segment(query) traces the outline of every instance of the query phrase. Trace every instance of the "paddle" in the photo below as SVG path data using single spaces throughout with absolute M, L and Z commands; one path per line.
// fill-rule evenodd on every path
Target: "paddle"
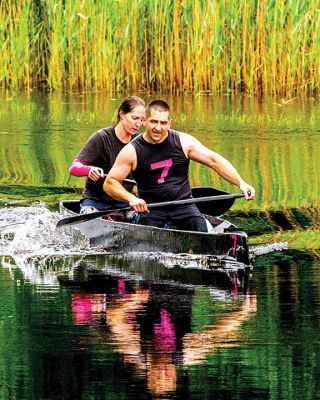
M 160 208 L 170 206 L 185 205 L 187 204 L 202 203 L 219 201 L 230 200 L 235 200 L 233 199 L 244 197 L 244 194 L 221 194 L 223 195 L 210 196 L 194 198 L 174 201 L 169 201 L 157 203 L 152 203 L 147 205 L 149 209 L 156 208 Z M 65 218 L 61 220 L 57 223 L 57 228 L 64 226 L 77 224 L 82 222 L 86 222 L 96 218 L 98 218 L 116 211 L 128 211 L 133 209 L 130 207 L 126 207 L 126 208 L 110 210 L 100 211 L 88 214 L 83 214 Z M 200 189 L 208 189 L 206 188 L 197 188 Z
M 229 210 L 232 206 L 234 202 L 235 198 L 230 198 L 226 199 L 219 200 L 214 198 L 215 202 L 213 206 L 210 202 L 200 203 L 197 206 L 201 213 L 206 214 L 213 216 L 218 216 L 222 215 Z M 194 198 L 222 195 L 223 194 L 229 194 L 229 193 L 210 187 L 191 187 L 193 199 Z M 136 185 L 136 181 L 127 178 L 123 180 L 125 183 Z M 104 174 L 104 178 L 108 175 Z
M 128 179 L 126 178 L 122 181 L 129 184 L 131 184 L 136 185 L 136 181 L 134 180 Z M 105 177 L 108 175 L 104 175 Z
M 214 202 L 201 202 L 197 204 L 197 208 L 199 209 L 201 213 L 206 214 L 212 216 L 220 216 L 226 213 L 232 206 L 234 204 L 235 198 L 231 198 L 225 199 L 220 200 L 216 198 L 217 196 L 230 194 L 230 193 L 210 187 L 191 187 L 192 193 L 192 197 L 195 198 L 206 197 L 211 196 L 215 196 Z

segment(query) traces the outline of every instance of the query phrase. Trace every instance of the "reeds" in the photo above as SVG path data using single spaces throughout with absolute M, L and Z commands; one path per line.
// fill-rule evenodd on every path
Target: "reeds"
M 317 0 L 194 0 L 2 0 L 0 4 L 0 86 L 16 89 L 36 87 L 43 84 L 51 89 L 62 89 L 70 91 L 87 91 L 104 89 L 108 91 L 188 91 L 196 93 L 247 93 L 260 95 L 267 93 L 287 97 L 300 93 L 314 93 L 320 89 L 320 8 Z

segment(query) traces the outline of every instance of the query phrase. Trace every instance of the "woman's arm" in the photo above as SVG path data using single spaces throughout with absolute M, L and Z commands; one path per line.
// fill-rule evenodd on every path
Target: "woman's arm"
M 76 158 L 72 163 L 69 168 L 69 172 L 70 174 L 78 177 L 87 176 L 94 181 L 96 181 L 104 177 L 104 172 L 102 168 L 91 166 L 86 165 L 80 160 Z

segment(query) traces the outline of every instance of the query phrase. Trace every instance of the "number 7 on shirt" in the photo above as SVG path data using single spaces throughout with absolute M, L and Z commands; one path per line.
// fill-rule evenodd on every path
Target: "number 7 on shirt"
M 158 184 L 160 184 L 164 183 L 166 178 L 173 163 L 172 164 L 172 159 L 168 159 L 163 161 L 162 161 L 151 164 L 151 169 L 153 170 L 163 168 L 163 170 L 158 180 Z

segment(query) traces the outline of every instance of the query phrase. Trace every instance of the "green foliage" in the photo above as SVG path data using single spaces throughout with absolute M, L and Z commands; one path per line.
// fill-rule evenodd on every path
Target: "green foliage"
M 320 14 L 317 0 L 293 1 L 274 0 L 269 2 L 250 0 L 221 1 L 213 0 L 101 0 L 2 0 L 0 6 L 0 61 L 0 85 L 4 87 L 29 89 L 43 84 L 52 89 L 61 89 L 72 91 L 106 90 L 110 92 L 121 90 L 174 91 L 189 91 L 197 93 L 211 93 L 220 92 L 228 94 L 242 92 L 254 94 L 272 93 L 287 98 L 298 93 L 313 92 L 319 90 L 320 52 Z

